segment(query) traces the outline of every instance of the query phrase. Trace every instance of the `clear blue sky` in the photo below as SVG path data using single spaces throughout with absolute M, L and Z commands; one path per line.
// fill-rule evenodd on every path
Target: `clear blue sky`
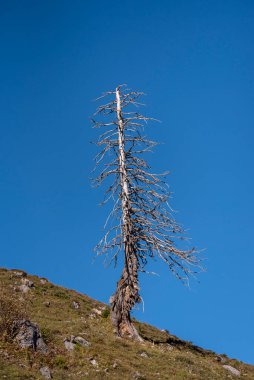
M 64 286 L 76 289 L 104 302 L 114 291 L 120 269 L 104 268 L 102 259 L 94 260 L 93 248 L 101 237 L 106 211 L 98 207 L 103 193 L 91 188 L 89 180 L 95 147 L 89 142 L 95 138 L 95 131 L 90 128 L 89 119 L 96 105 L 92 100 L 102 92 L 122 83 L 146 92 L 146 113 L 163 121 L 151 130 L 151 136 L 164 143 L 150 159 L 156 171 L 170 169 L 169 183 L 174 194 L 173 207 L 178 210 L 177 219 L 190 229 L 189 234 L 197 247 L 206 249 L 206 262 L 207 272 L 199 276 L 199 282 L 193 282 L 190 289 L 183 286 L 161 265 L 156 263 L 152 266 L 161 276 L 142 276 L 142 295 L 145 302 L 145 312 L 136 311 L 137 317 L 197 344 L 253 364 L 254 317 L 253 292 L 254 243 L 253 239 L 254 191 L 253 163 L 254 110 L 254 3 L 250 0 L 100 1 L 0 1 L 1 57 L 0 61 L 1 103 L 0 121 L 1 135 L 0 145 L 1 253 L 1 267 L 20 268 L 47 278 Z

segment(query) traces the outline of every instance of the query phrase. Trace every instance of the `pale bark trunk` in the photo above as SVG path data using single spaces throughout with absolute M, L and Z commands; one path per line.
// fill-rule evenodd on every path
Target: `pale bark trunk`
M 126 168 L 126 163 L 124 137 L 124 127 L 121 108 L 121 101 L 119 88 L 116 88 L 117 115 L 118 125 L 119 162 L 121 189 L 122 213 L 123 230 L 124 250 L 124 267 L 121 278 L 117 285 L 116 293 L 111 298 L 111 319 L 117 331 L 118 335 L 123 336 L 129 336 L 138 340 L 142 340 L 131 321 L 130 312 L 135 304 L 140 301 L 138 282 L 138 262 L 135 250 L 135 245 L 133 241 L 132 230 L 132 223 L 130 215 L 130 204 L 128 182 L 128 174 Z

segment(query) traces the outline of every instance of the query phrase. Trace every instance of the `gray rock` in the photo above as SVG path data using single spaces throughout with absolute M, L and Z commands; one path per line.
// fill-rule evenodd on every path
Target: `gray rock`
M 30 288 L 34 287 L 34 283 L 30 280 L 26 278 L 22 278 L 21 283 L 26 286 Z
M 65 346 L 68 351 L 70 351 L 74 349 L 76 343 L 83 347 L 88 347 L 92 344 L 82 337 L 78 336 L 74 336 L 72 335 L 69 340 L 67 337 L 64 341 Z
M 141 357 L 148 358 L 148 356 L 146 352 L 142 352 L 140 355 Z
M 40 281 L 41 284 L 44 285 L 48 282 L 48 280 L 44 278 L 41 278 Z
M 229 365 L 223 365 L 223 369 L 224 368 L 228 371 L 232 373 L 232 374 L 236 376 L 240 376 L 241 374 L 241 372 L 235 368 Z
M 37 325 L 33 323 L 28 320 L 20 320 L 15 323 L 14 330 L 14 334 L 15 340 L 19 345 L 20 347 L 25 348 L 31 348 L 35 351 L 40 351 L 38 352 L 46 353 L 48 352 L 48 348 L 44 341 L 43 340 L 39 329 Z
M 48 352 L 48 348 L 42 337 L 40 337 L 42 336 L 38 337 L 36 344 L 36 350 L 42 352 L 42 353 L 46 353 Z
M 21 292 L 25 294 L 29 292 L 30 291 L 30 287 L 26 286 L 28 285 L 23 284 L 17 287 L 17 289 Z
M 50 301 L 44 301 L 43 304 L 44 306 L 49 307 L 50 305 Z
M 90 362 L 94 367 L 98 367 L 98 365 L 97 361 L 93 358 L 92 359 L 91 357 Z
M 78 336 L 74 336 L 76 337 L 72 337 L 71 342 L 81 345 L 83 347 L 88 347 L 92 344 L 91 343 L 87 341 L 87 340 L 82 337 Z
M 74 345 L 70 340 L 66 339 L 64 341 L 65 348 L 69 351 L 72 351 L 74 349 Z
M 52 379 L 51 373 L 49 367 L 45 366 L 45 367 L 40 368 L 40 372 L 42 376 L 43 376 L 47 379 Z

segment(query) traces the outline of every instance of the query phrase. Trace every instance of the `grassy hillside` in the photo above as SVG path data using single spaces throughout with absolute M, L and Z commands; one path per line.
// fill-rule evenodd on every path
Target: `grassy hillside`
M 0 269 L 0 283 L 4 297 L 17 299 L 17 305 L 23 305 L 30 320 L 38 324 L 44 339 L 50 349 L 47 355 L 21 348 L 14 342 L 1 338 L 0 343 L 0 379 L 14 380 L 45 379 L 40 373 L 40 368 L 46 366 L 50 368 L 54 380 L 67 379 L 73 380 L 86 379 L 148 379 L 202 379 L 206 380 L 227 379 L 254 379 L 254 367 L 201 348 L 179 339 L 165 331 L 161 331 L 147 324 L 136 322 L 136 326 L 144 340 L 143 344 L 116 337 L 113 333 L 108 314 L 108 309 L 105 305 L 73 290 L 69 290 L 51 283 L 38 277 L 29 275 L 25 277 L 35 284 L 24 294 L 19 287 L 22 281 L 20 271 Z M 79 344 L 73 344 L 73 350 L 67 351 L 64 342 L 65 338 L 70 340 L 71 336 L 84 337 L 90 344 L 87 348 Z M 233 374 L 222 366 L 229 365 L 241 371 L 240 377 Z

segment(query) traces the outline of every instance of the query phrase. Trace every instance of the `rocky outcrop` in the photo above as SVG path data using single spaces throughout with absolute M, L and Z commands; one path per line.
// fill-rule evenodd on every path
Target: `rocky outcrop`
M 20 292 L 25 293 L 25 294 L 29 292 L 31 288 L 34 288 L 34 283 L 28 279 L 26 278 L 22 278 L 21 281 L 21 285 L 16 288 L 20 291 Z
M 223 365 L 223 368 L 230 372 L 232 373 L 230 374 L 232 374 L 239 377 L 241 374 L 241 372 L 235 368 L 229 365 Z
M 11 271 L 12 275 L 13 276 L 18 278 L 22 278 L 27 277 L 27 273 L 21 270 L 13 270 Z
M 14 329 L 14 340 L 18 343 L 20 347 L 25 348 L 30 348 L 34 350 L 34 351 L 38 351 L 42 353 L 46 353 L 48 352 L 48 348 L 42 337 L 41 333 L 38 326 L 30 321 L 26 319 L 15 322 Z

